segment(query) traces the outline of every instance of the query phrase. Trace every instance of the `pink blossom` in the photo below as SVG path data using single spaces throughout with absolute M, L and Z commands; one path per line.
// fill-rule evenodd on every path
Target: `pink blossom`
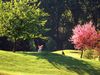
M 76 49 L 84 49 L 88 47 L 89 48 L 93 48 L 96 43 L 97 43 L 97 39 L 100 38 L 100 33 L 99 36 L 96 30 L 94 25 L 92 25 L 92 22 L 88 22 L 90 23 L 86 23 L 82 25 L 78 25 L 72 30 L 73 32 L 73 34 L 71 38 L 70 37 L 70 41 L 74 44 Z

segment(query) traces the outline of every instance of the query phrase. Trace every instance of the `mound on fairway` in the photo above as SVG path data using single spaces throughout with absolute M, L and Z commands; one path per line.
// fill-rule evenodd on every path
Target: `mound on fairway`
M 60 54 L 54 53 L 49 53 L 45 52 L 41 53 L 31 52 L 24 52 L 18 53 L 20 52 L 14 53 L 0 50 L 0 75 L 100 75 L 100 63 L 99 61 L 87 60 L 78 59 L 70 56 L 64 56 Z

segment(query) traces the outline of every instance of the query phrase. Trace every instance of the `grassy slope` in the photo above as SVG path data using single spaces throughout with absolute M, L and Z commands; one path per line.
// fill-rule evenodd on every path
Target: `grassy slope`
M 62 52 L 58 51 L 57 51 L 53 53 L 30 53 L 26 52 L 22 53 L 15 53 L 3 51 L 0 51 L 0 75 L 70 75 L 68 74 L 73 75 L 100 75 L 100 62 L 98 61 L 89 60 L 77 58 L 80 56 L 78 54 L 72 51 L 65 51 L 65 52 L 67 56 L 63 56 L 59 54 Z

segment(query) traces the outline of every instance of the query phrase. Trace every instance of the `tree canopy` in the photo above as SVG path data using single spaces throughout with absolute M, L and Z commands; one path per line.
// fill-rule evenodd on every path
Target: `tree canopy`
M 46 28 L 45 29 L 45 25 L 47 17 L 45 16 L 49 15 L 39 8 L 40 3 L 36 3 L 38 1 L 34 0 L 33 0 L 30 2 L 27 0 L 25 0 L 17 2 L 17 0 L 14 0 L 14 3 L 13 0 L 10 2 L 1 3 L 0 8 L 1 9 L 0 12 L 0 35 L 2 36 L 6 36 L 11 40 L 14 42 L 16 42 L 16 40 L 21 39 L 27 39 L 32 38 L 36 36 L 42 35 L 44 32 Z M 30 3 L 34 3 L 35 4 L 30 5 Z
M 73 48 L 73 45 L 68 40 L 72 34 L 72 30 L 75 25 L 79 24 L 83 24 L 87 22 L 88 20 L 88 23 L 91 19 L 96 28 L 96 30 L 100 30 L 100 13 L 99 15 L 100 11 L 100 0 L 37 0 L 39 1 L 33 0 L 0 0 L 3 1 L 3 5 L 5 4 L 6 6 L 6 3 L 9 4 L 9 2 L 11 3 L 10 1 L 12 1 L 13 6 L 12 4 L 13 9 L 15 7 L 15 5 L 19 7 L 20 9 L 24 9 L 22 10 L 24 11 L 20 11 L 21 13 L 17 14 L 17 12 L 15 13 L 17 17 L 16 18 L 22 19 L 19 17 L 23 15 L 18 15 L 23 13 L 22 12 L 25 11 L 25 13 L 30 14 L 33 14 L 30 12 L 26 12 L 29 7 L 29 11 L 33 5 L 33 7 L 37 7 L 38 7 L 39 11 L 41 9 L 43 9 L 43 11 L 49 14 L 48 19 L 46 23 L 46 28 L 48 28 L 51 30 L 47 32 L 46 35 L 52 38 L 56 43 L 56 48 L 59 49 Z M 30 25 L 31 28 L 34 27 L 34 29 L 40 32 L 44 33 L 45 29 L 43 25 L 41 29 L 41 26 L 37 27 L 38 25 L 35 26 L 35 27 Z M 29 21 L 28 22 L 25 20 L 29 20 L 33 17 L 30 15 L 30 17 L 31 18 L 25 18 L 27 17 L 23 16 L 24 17 L 22 21 L 20 20 L 19 19 L 19 23 L 25 23 L 23 22 L 28 23 Z M 27 36 L 27 34 L 24 34 L 24 35 L 28 37 L 29 35 Z M 4 6 L 0 5 L 2 6 L 0 7 L 6 7 Z M 28 25 L 25 25 L 26 29 L 27 27 L 26 26 Z M 38 28 L 40 29 L 42 30 L 38 30 Z M 35 8 L 32 8 L 32 9 L 33 10 Z M 29 32 L 30 30 L 27 29 Z M 28 17 L 29 17 L 29 15 L 27 15 Z M 31 33 L 30 36 L 32 36 Z M 16 1 L 18 2 L 14 2 L 15 1 Z M 22 6 L 23 8 L 20 7 Z M 21 3 L 22 1 L 22 5 Z M 38 5 L 39 3 L 39 7 Z M 15 11 L 16 9 L 14 9 Z M 27 4 L 24 4 L 25 3 Z M 11 4 L 10 5 L 11 7 Z M 34 6 L 35 5 L 37 6 Z M 37 33 L 36 34 L 37 36 Z M 17 3 L 17 5 L 16 4 Z

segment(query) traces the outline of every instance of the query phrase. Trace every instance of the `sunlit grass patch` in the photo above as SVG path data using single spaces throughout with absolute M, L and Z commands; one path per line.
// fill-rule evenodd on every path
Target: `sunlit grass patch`
M 16 52 L 16 53 L 4 51 L 0 51 L 0 73 L 8 74 L 13 75 L 11 74 L 16 75 L 70 75 L 68 74 L 73 75 L 99 75 L 100 73 L 100 63 L 99 61 L 87 60 L 78 58 L 79 55 L 80 57 L 80 52 L 71 50 L 64 50 L 66 56 L 62 55 L 61 52 L 62 51 L 56 51 L 52 53 L 46 52 L 39 53 L 35 52 Z

